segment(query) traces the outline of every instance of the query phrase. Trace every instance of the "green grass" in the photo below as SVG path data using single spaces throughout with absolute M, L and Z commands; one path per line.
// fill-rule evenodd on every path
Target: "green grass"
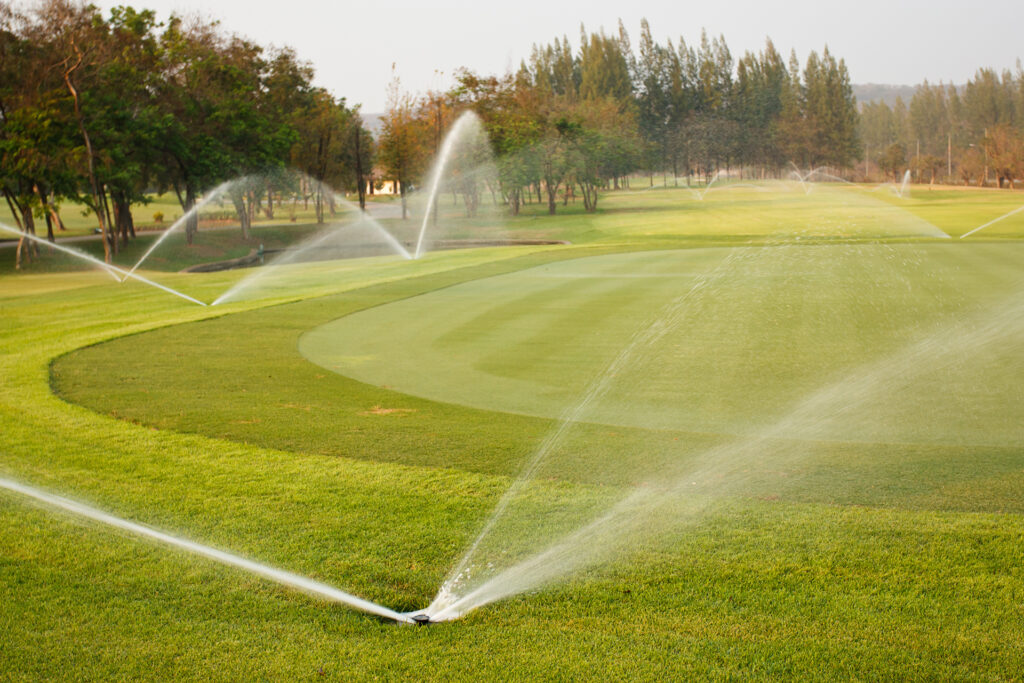
M 300 242 L 317 232 L 318 226 L 313 224 L 258 226 L 253 229 L 248 239 L 243 239 L 238 228 L 200 230 L 192 245 L 188 245 L 183 234 L 176 232 L 168 236 L 144 263 L 144 270 L 174 272 L 195 265 L 239 258 L 255 252 L 262 243 L 266 249 L 276 249 Z M 41 258 L 23 264 L 22 271 L 28 274 L 90 270 L 97 267 L 77 257 L 40 245 Z M 124 247 L 113 257 L 112 262 L 123 269 L 131 269 L 161 235 L 142 233 L 138 238 Z M 101 260 L 104 256 L 102 242 L 92 240 L 68 245 L 81 252 Z M 13 249 L 1 249 L 0 254 L 0 272 L 14 273 L 15 254 Z
M 176 196 L 172 193 L 148 196 L 148 202 L 132 205 L 132 213 L 136 229 L 143 232 L 164 230 L 179 219 L 184 213 Z M 62 233 L 55 224 L 54 229 L 56 238 L 91 235 L 98 226 L 98 222 L 93 212 L 80 204 L 65 202 L 60 208 L 59 212 L 66 229 Z M 285 222 L 310 222 L 315 216 L 314 208 L 306 202 L 293 206 L 278 207 L 273 220 L 260 213 L 255 216 L 255 224 L 271 224 Z M 202 210 L 199 216 L 209 225 L 237 225 L 233 208 L 229 201 L 222 200 Z M 13 218 L 7 203 L 0 203 L 0 223 L 15 227 L 17 223 Z M 36 231 L 38 235 L 46 237 L 46 219 L 36 217 Z M 156 221 L 156 213 L 162 214 L 162 220 Z M 0 235 L 0 241 L 8 239 L 8 235 Z M 381 198 L 374 201 L 385 202 L 392 200 Z
M 984 222 L 1003 209 L 989 193 L 968 211 L 909 202 L 913 216 L 886 230 L 875 203 L 848 199 L 829 217 L 825 197 L 753 193 L 697 203 L 678 191 L 633 191 L 603 198 L 599 215 L 523 216 L 507 232 L 568 237 L 581 246 L 451 251 L 411 263 L 387 258 L 297 266 L 291 289 L 281 279 L 226 307 L 201 308 L 133 283 L 118 285 L 91 273 L 0 275 L 0 474 L 95 503 L 112 512 L 321 579 L 400 610 L 423 607 L 559 411 L 643 321 L 653 318 L 694 273 L 716 273 L 679 326 L 656 347 L 660 365 L 635 364 L 602 404 L 608 413 L 572 432 L 570 443 L 588 443 L 588 462 L 561 452 L 529 503 L 539 511 L 603 497 L 664 458 L 689 458 L 701 448 L 735 438 L 746 413 L 768 423 L 833 372 L 895 357 L 921 337 L 937 339 L 930 365 L 868 396 L 861 419 L 903 410 L 868 441 L 817 433 L 783 471 L 752 472 L 719 505 L 660 536 L 636 542 L 624 557 L 553 587 L 489 606 L 457 622 L 428 628 L 396 627 L 0 494 L 0 670 L 7 679 L 162 679 L 589 678 L 1014 679 L 1023 668 L 1024 460 L 1019 435 L 1020 313 L 1004 300 L 1020 290 L 1019 243 L 992 239 L 940 243 L 908 232 L 923 219 L 943 228 Z M 351 356 L 377 356 L 331 372 L 306 360 L 307 344 L 330 330 L 353 344 Z M 247 272 L 161 275 L 161 281 L 210 301 Z M 670 384 L 685 376 L 714 391 L 688 392 L 682 405 L 657 406 Z M 952 422 L 953 407 L 999 398 L 963 424 Z M 691 422 L 667 430 L 662 422 L 683 415 Z M 403 386 L 383 375 L 396 363 Z
M 149 203 L 132 206 L 133 216 L 137 229 L 145 229 L 166 227 L 183 214 L 182 209 L 175 196 L 171 193 L 151 196 Z M 94 213 L 83 205 L 66 202 L 60 206 L 59 214 L 67 229 L 62 232 L 54 224 L 54 230 L 56 238 L 89 235 L 99 225 Z M 5 201 L 0 206 L 0 222 L 10 226 L 17 225 Z M 45 218 L 36 217 L 36 233 L 45 238 L 46 232 Z M 164 217 L 162 223 L 157 223 L 154 219 L 154 213 L 162 213 Z M 8 239 L 8 235 L 0 235 L 0 240 Z

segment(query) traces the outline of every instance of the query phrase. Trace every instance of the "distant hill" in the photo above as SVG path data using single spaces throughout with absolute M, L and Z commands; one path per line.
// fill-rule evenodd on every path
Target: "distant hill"
M 852 89 L 858 103 L 862 104 L 871 102 L 882 101 L 891 107 L 895 105 L 898 99 L 902 99 L 904 103 L 908 105 L 913 96 L 917 86 L 877 84 L 871 83 L 867 84 L 853 84 Z

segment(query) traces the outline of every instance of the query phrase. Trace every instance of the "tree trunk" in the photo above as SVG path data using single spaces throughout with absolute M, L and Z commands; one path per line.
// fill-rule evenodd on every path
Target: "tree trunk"
M 20 216 L 20 208 L 17 204 L 10 191 L 5 188 L 2 191 L 9 208 L 11 214 L 19 230 L 23 230 L 23 225 Z
M 581 182 L 579 183 L 583 197 L 584 208 L 587 213 L 592 213 L 596 211 L 596 209 L 598 198 L 598 185 L 595 183 Z
M 57 226 L 59 231 L 64 232 L 67 230 L 52 200 L 49 205 L 52 219 Z
M 100 195 L 100 188 L 95 174 L 94 155 L 90 137 L 86 128 L 83 115 L 81 110 L 79 93 L 73 83 L 74 72 L 80 67 L 84 56 L 73 41 L 71 47 L 75 51 L 77 59 L 74 64 L 70 65 L 71 60 L 70 56 L 64 63 L 65 68 L 63 74 L 64 81 L 73 99 L 74 110 L 79 129 L 85 143 L 88 175 L 94 210 L 97 216 L 101 233 L 104 237 L 104 258 L 106 263 L 111 263 L 112 259 L 109 237 L 109 227 L 104 217 L 102 201 Z
M 243 240 L 249 240 L 249 234 L 251 215 L 245 199 L 245 192 L 231 192 L 231 199 L 236 211 L 241 227 L 242 236 Z
M 115 210 L 121 233 L 125 243 L 130 239 L 134 239 L 136 236 L 133 217 L 131 211 L 130 202 L 125 192 L 119 192 L 114 197 Z
M 555 215 L 556 211 L 557 195 L 560 183 L 552 181 L 552 176 L 548 175 L 544 180 L 545 187 L 548 198 L 548 215 Z M 538 195 L 538 201 L 540 201 L 540 197 Z
M 119 241 L 115 223 L 113 219 L 107 194 L 107 190 L 105 186 L 101 186 L 101 198 L 103 206 L 103 210 L 106 218 L 107 231 L 106 233 L 110 243 L 110 247 L 114 255 L 119 254 Z
M 31 262 L 34 258 L 38 258 L 38 248 L 36 242 L 28 237 L 35 235 L 34 217 L 29 203 L 14 201 L 21 214 L 20 222 L 22 230 L 22 235 L 19 239 L 16 251 L 16 261 L 15 266 L 17 270 L 20 270 L 23 262 Z
M 266 187 L 267 204 L 264 212 L 267 219 L 272 220 L 274 219 L 274 207 L 273 190 L 269 180 Z
M 47 196 L 47 194 L 38 183 L 35 186 L 36 192 L 40 199 L 47 226 L 47 240 L 52 243 L 56 242 L 53 230 L 52 212 L 49 207 Z
M 198 212 L 193 211 L 196 205 L 197 194 L 194 188 L 190 184 L 186 184 L 185 201 L 183 208 L 187 217 L 185 225 L 186 241 L 189 246 L 193 245 L 195 236 L 198 231 Z
M 363 149 L 362 130 L 361 125 L 355 125 L 355 170 L 356 183 L 360 210 L 365 211 L 366 205 L 366 181 L 364 173 L 362 154 Z

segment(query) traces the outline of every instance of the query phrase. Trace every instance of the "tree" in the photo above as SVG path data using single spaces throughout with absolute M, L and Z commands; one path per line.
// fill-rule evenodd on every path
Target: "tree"
M 907 166 L 906 155 L 906 148 L 900 143 L 892 143 L 879 158 L 878 164 L 880 169 L 884 172 L 892 175 L 894 181 L 898 182 L 902 173 Z
M 329 188 L 351 187 L 355 189 L 361 183 L 365 192 L 365 182 L 362 176 L 367 168 L 370 157 L 369 141 L 357 111 L 348 109 L 344 100 L 337 100 L 325 90 L 317 89 L 310 92 L 303 108 L 295 114 L 294 120 L 299 130 L 298 138 L 292 149 L 291 162 L 314 181 L 311 189 L 317 221 L 323 224 L 327 210 L 334 211 L 334 198 Z
M 782 165 L 783 158 L 777 144 L 775 123 L 782 112 L 787 75 L 785 63 L 769 39 L 759 56 L 748 52 L 738 63 L 734 98 L 736 111 L 735 120 L 742 125 L 744 142 L 740 158 L 748 163 L 755 163 L 765 167 Z
M 373 166 L 373 138 L 362 122 L 357 108 L 350 129 L 349 143 L 346 147 L 347 157 L 352 175 L 352 179 L 356 188 L 360 209 L 366 211 L 366 197 L 367 181 Z
M 609 181 L 634 168 L 638 138 L 632 114 L 613 98 L 608 97 L 603 99 L 579 104 L 573 113 L 573 121 L 565 136 L 570 146 L 570 157 L 571 174 L 580 188 L 586 212 L 596 212 L 600 188 L 606 186 Z
M 569 181 L 569 175 L 573 166 L 572 147 L 582 131 L 580 123 L 572 118 L 572 105 L 565 104 L 548 110 L 543 133 L 536 149 L 542 178 L 547 196 L 549 216 L 556 213 L 558 190 L 562 183 Z
M 809 132 L 808 162 L 812 165 L 829 164 L 841 167 L 848 167 L 859 157 L 860 143 L 857 133 L 857 111 L 847 70 L 843 59 L 837 62 L 826 46 L 820 58 L 814 51 L 809 55 L 804 72 L 804 125 Z
M 672 111 L 673 69 L 670 61 L 675 59 L 675 53 L 659 45 L 653 40 L 647 19 L 641 21 L 640 53 L 636 65 L 635 79 L 637 84 L 636 96 L 639 133 L 648 144 L 648 148 L 653 154 L 648 156 L 647 167 L 652 170 L 664 167 L 670 155 L 670 128 L 672 121 Z
M 1024 135 L 1009 124 L 1005 123 L 993 126 L 989 131 L 983 142 L 989 165 L 996 175 L 997 181 L 997 187 L 1013 189 L 1015 180 L 1024 176 Z
M 26 17 L 15 15 L 7 6 L 0 6 L 0 189 L 15 221 L 23 234 L 16 251 L 15 267 L 19 268 L 38 253 L 37 246 L 27 237 L 35 234 L 35 219 L 37 211 L 46 217 L 48 239 L 53 240 L 52 199 L 56 193 L 74 194 L 75 174 L 71 169 L 78 164 L 71 152 L 75 145 L 75 136 L 71 134 L 69 113 L 64 105 L 64 87 L 48 74 L 53 58 L 45 45 L 30 39 Z
M 632 85 L 628 59 L 623 50 L 623 42 L 601 32 L 588 35 L 584 33 L 581 37 L 580 66 L 580 83 L 579 94 L 582 99 L 591 100 L 611 98 L 620 103 L 628 102 L 632 94 Z
M 400 82 L 397 75 L 390 84 L 388 94 L 388 108 L 383 121 L 383 127 L 378 156 L 388 173 L 398 182 L 401 199 L 402 219 L 406 219 L 408 214 L 407 203 L 407 195 L 409 187 L 414 180 L 418 178 L 426 162 L 427 140 L 423 122 L 415 116 L 415 98 L 401 90 Z
M 117 246 L 106 208 L 105 195 L 101 188 L 96 168 L 96 153 L 90 134 L 90 126 L 83 107 L 82 84 L 95 77 L 95 71 L 104 58 L 100 51 L 105 45 L 104 27 L 97 14 L 95 8 L 73 5 L 65 0 L 48 0 L 36 10 L 37 26 L 36 31 L 47 31 L 51 38 L 51 53 L 56 62 L 55 66 L 62 79 L 73 104 L 73 117 L 84 146 L 84 164 L 88 180 L 89 194 L 88 204 L 96 216 L 103 236 L 104 256 L 106 263 L 112 262 L 112 252 Z
M 198 226 L 198 218 L 193 210 L 201 192 L 230 178 L 271 173 L 280 168 L 297 136 L 282 109 L 273 105 L 281 100 L 268 85 L 270 77 L 274 75 L 273 60 L 268 61 L 262 47 L 237 37 L 225 37 L 217 32 L 216 25 L 196 21 L 186 24 L 180 17 L 173 17 L 160 37 L 164 72 L 157 94 L 168 123 L 160 140 L 162 148 L 161 183 L 174 189 L 186 214 L 186 235 L 190 245 Z M 254 185 L 233 192 L 232 196 L 246 237 L 258 186 Z

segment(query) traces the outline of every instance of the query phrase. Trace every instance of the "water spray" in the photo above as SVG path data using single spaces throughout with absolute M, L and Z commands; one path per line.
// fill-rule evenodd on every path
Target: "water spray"
M 477 116 L 471 111 L 466 111 L 459 118 L 446 135 L 441 147 L 438 157 L 430 177 L 428 199 L 415 250 L 412 257 L 418 259 L 422 255 L 424 240 L 427 228 L 436 200 L 442 176 L 457 142 L 461 138 L 462 130 L 478 120 Z
M 400 623 L 426 623 L 430 621 L 426 615 L 411 615 L 400 613 L 318 581 L 241 557 L 237 555 L 178 537 L 145 525 L 119 518 L 96 508 L 7 479 L 0 478 L 0 488 L 16 493 L 55 508 L 167 545 L 258 575 L 273 582 L 371 614 Z
M 132 267 L 121 281 L 124 282 L 128 277 L 132 275 L 160 244 L 176 230 L 180 226 L 185 224 L 191 216 L 196 215 L 197 217 L 199 211 L 212 201 L 217 198 L 231 185 L 246 178 L 242 178 L 222 183 L 196 204 L 187 212 L 164 231 L 144 253 Z
M 120 281 L 119 275 L 123 275 L 126 279 L 130 277 L 143 283 L 202 306 L 206 306 L 207 304 L 177 290 L 155 282 L 135 273 L 130 272 L 102 261 L 96 258 L 77 250 L 45 240 L 34 235 L 28 234 L 0 223 L 0 229 L 17 235 L 86 261 L 99 267 Z
M 980 226 L 979 226 L 960 236 L 961 240 L 977 232 L 1014 215 L 1024 210 L 1024 205 L 1003 215 Z

